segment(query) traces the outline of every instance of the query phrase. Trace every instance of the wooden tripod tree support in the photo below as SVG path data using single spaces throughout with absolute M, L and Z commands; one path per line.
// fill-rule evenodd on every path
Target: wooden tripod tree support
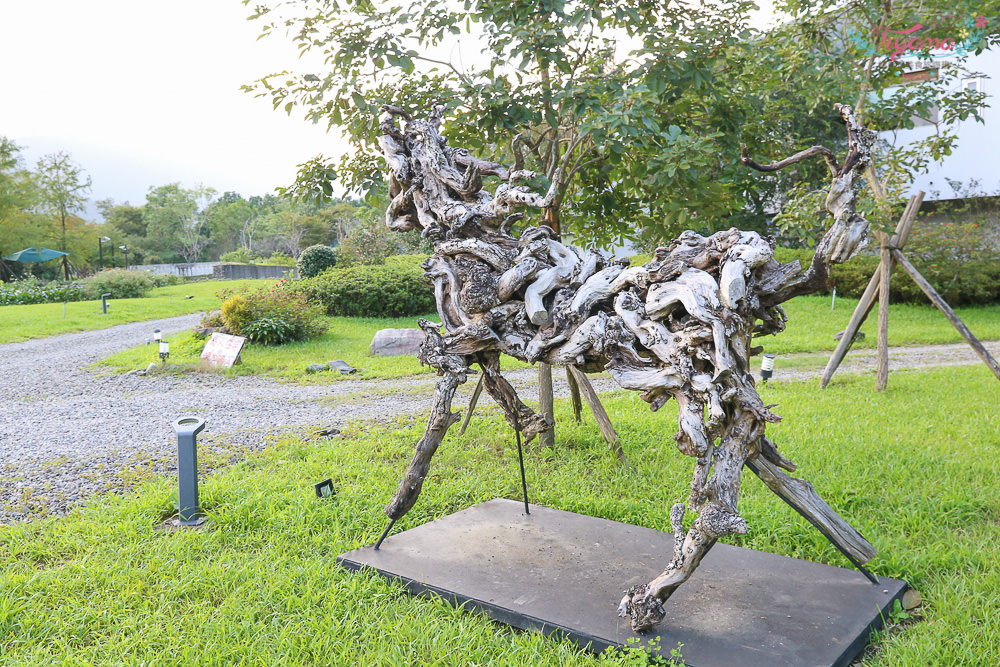
M 482 373 L 474 399 L 484 390 L 500 405 L 508 424 L 528 441 L 552 429 L 552 420 L 526 406 L 499 370 L 501 353 L 528 362 L 563 366 L 617 455 L 624 457 L 617 435 L 585 373 L 606 370 L 621 387 L 638 392 L 654 412 L 671 399 L 678 401 L 678 429 L 669 443 L 695 462 L 688 498 L 669 509 L 676 545 L 663 572 L 649 583 L 631 587 L 619 607 L 637 633 L 649 630 L 665 616 L 663 604 L 691 575 L 718 539 L 749 529 L 737 510 L 744 467 L 756 472 L 774 492 L 808 518 L 859 566 L 874 555 L 874 548 L 804 482 L 783 474 L 796 468 L 765 435 L 766 424 L 781 420 L 758 396 L 750 358 L 762 351 L 751 339 L 783 330 L 786 319 L 781 303 L 826 287 L 830 266 L 850 259 L 864 245 L 869 224 L 855 206 L 859 183 L 870 163 L 876 133 L 861 126 L 850 106 L 835 105 L 847 128 L 849 148 L 842 165 L 830 149 L 815 146 L 770 166 L 758 164 L 743 150 L 742 161 L 766 173 L 813 156 L 822 156 L 830 168 L 831 182 L 826 207 L 834 219 L 807 268 L 774 260 L 774 240 L 733 228 L 705 237 L 690 231 L 655 251 L 653 260 L 641 267 L 610 259 L 600 252 L 564 245 L 550 226 L 538 225 L 511 232 L 524 207 L 549 208 L 557 192 L 554 185 L 543 195 L 519 184 L 535 174 L 477 158 L 464 149 L 450 147 L 439 131 L 444 110 L 439 106 L 423 121 L 396 107 L 383 107 L 380 142 L 389 170 L 388 226 L 394 230 L 420 229 L 434 244 L 434 254 L 422 265 L 433 287 L 440 322 L 418 322 L 425 335 L 417 359 L 437 370 L 439 376 L 425 432 L 385 513 L 395 523 L 416 503 L 436 450 L 460 415 L 450 411 L 455 392 L 477 365 Z M 483 188 L 486 176 L 500 180 L 492 194 Z M 686 526 L 685 515 L 688 508 L 698 516 Z
M 943 313 L 999 380 L 1000 378 L 1000 365 L 964 324 L 945 301 L 912 265 L 902 252 L 910 234 L 925 193 L 921 191 L 912 196 L 892 236 L 879 233 L 881 260 L 878 268 L 872 277 L 822 375 L 820 387 L 825 388 L 842 362 L 855 337 L 878 300 L 878 316 L 877 361 L 876 387 L 879 392 L 888 386 L 888 321 L 889 283 L 893 266 L 898 263 L 924 292 L 935 306 Z

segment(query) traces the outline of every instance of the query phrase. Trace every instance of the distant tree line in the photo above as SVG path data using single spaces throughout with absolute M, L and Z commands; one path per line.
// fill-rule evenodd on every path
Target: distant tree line
M 84 219 L 92 179 L 64 151 L 45 156 L 29 167 L 22 155 L 23 147 L 0 135 L 0 257 L 31 247 L 46 247 L 68 253 L 64 260 L 32 264 L 0 260 L 0 280 L 9 280 L 28 271 L 41 278 L 56 279 L 89 274 L 101 268 L 124 267 L 127 252 L 128 265 L 226 260 L 246 262 L 268 260 L 292 263 L 302 249 L 317 244 L 337 246 L 352 233 L 377 227 L 383 216 L 381 209 L 348 198 L 304 201 L 267 194 L 247 198 L 236 192 L 219 193 L 211 187 L 183 188 L 179 182 L 150 188 L 142 205 L 105 199 L 95 203 L 103 222 Z

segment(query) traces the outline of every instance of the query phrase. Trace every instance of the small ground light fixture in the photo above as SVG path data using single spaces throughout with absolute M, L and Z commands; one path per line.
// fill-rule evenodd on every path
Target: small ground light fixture
M 167 357 L 169 356 L 169 342 L 162 340 L 159 343 L 159 355 L 164 365 L 165 365 Z
M 327 479 L 314 485 L 316 496 L 320 498 L 329 498 L 335 496 L 336 492 L 333 486 L 332 479 Z
M 761 376 L 762 384 L 766 384 L 768 380 L 772 377 L 776 354 L 767 353 L 762 356 L 761 365 Z
M 162 340 L 162 335 L 160 330 L 159 329 L 155 329 L 153 333 L 153 340 L 158 343 Z

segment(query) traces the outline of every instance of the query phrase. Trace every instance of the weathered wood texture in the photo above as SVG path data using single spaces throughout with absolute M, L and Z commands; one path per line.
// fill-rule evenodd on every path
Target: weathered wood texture
M 751 369 L 752 337 L 783 331 L 785 318 L 781 302 L 825 286 L 830 265 L 847 260 L 864 245 L 868 223 L 855 207 L 859 177 L 870 164 L 874 134 L 859 125 L 850 107 L 836 105 L 848 131 L 849 151 L 842 166 L 830 150 L 817 146 L 773 165 L 759 165 L 744 152 L 745 164 L 770 172 L 814 155 L 822 156 L 831 168 L 831 186 L 826 205 L 834 219 L 808 269 L 774 261 L 774 240 L 733 228 L 705 237 L 690 231 L 655 251 L 653 260 L 641 267 L 562 243 L 556 231 L 545 225 L 523 227 L 516 236 L 511 230 L 525 207 L 550 208 L 555 190 L 539 195 L 519 183 L 534 174 L 474 158 L 465 150 L 449 147 L 439 131 L 443 110 L 436 108 L 427 120 L 416 119 L 396 108 L 384 107 L 381 144 L 390 171 L 387 225 L 394 230 L 418 229 L 435 244 L 435 253 L 423 266 L 434 287 L 441 324 L 421 323 L 427 337 L 418 357 L 441 374 L 426 432 L 386 514 L 396 520 L 413 506 L 434 453 L 449 426 L 459 418 L 450 412 L 451 397 L 474 363 L 483 368 L 482 385 L 503 410 L 509 424 L 530 439 L 553 428 L 552 420 L 527 408 L 498 370 L 501 352 L 527 362 L 566 366 L 616 454 L 625 459 L 618 437 L 584 372 L 605 369 L 621 387 L 638 391 L 654 412 L 672 398 L 680 408 L 674 443 L 680 452 L 695 459 L 688 503 L 677 503 L 669 513 L 677 537 L 675 552 L 663 573 L 648 584 L 631 588 L 620 606 L 636 631 L 649 630 L 663 615 L 662 603 L 688 578 L 717 539 L 748 530 L 737 508 L 743 466 L 758 460 L 794 470 L 764 435 L 766 424 L 780 419 L 759 399 Z M 501 181 L 492 194 L 482 188 L 486 175 Z M 847 524 L 834 513 L 816 511 L 831 524 Z M 772 474 L 782 488 L 793 489 L 793 482 Z M 698 516 L 685 528 L 684 516 L 688 508 Z M 831 531 L 831 540 L 840 541 L 848 531 Z

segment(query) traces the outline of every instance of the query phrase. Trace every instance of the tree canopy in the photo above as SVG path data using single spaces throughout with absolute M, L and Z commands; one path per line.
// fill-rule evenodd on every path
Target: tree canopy
M 660 241 L 687 227 L 710 232 L 733 224 L 759 229 L 779 207 L 799 193 L 790 183 L 819 180 L 823 165 L 801 165 L 795 172 L 762 180 L 738 164 L 739 144 L 752 143 L 755 154 L 778 155 L 815 143 L 835 145 L 842 140 L 832 103 L 849 102 L 859 106 L 867 123 L 883 130 L 900 130 L 922 117 L 938 122 L 934 136 L 906 151 L 886 145 L 882 153 L 887 184 L 898 184 L 950 151 L 955 141 L 948 124 L 976 116 L 983 99 L 972 92 L 947 93 L 963 62 L 959 53 L 931 79 L 920 81 L 906 74 L 914 67 L 877 50 L 876 30 L 908 27 L 915 21 L 958 13 L 955 3 L 932 0 L 915 7 L 869 0 L 784 0 L 777 5 L 787 18 L 778 28 L 762 34 L 747 25 L 753 2 L 733 0 L 706 3 L 533 1 L 493 2 L 418 0 L 404 7 L 388 0 L 346 2 L 293 0 L 274 6 L 246 2 L 265 35 L 284 32 L 297 46 L 313 70 L 272 74 L 247 87 L 290 114 L 298 108 L 311 121 L 344 129 L 353 147 L 349 155 L 336 166 L 320 158 L 304 165 L 295 193 L 328 191 L 330 178 L 338 175 L 346 187 L 374 196 L 383 193 L 382 167 L 375 153 L 378 109 L 387 103 L 419 116 L 437 102 L 447 106 L 445 135 L 482 156 L 528 167 L 540 174 L 539 189 L 555 181 L 559 194 L 543 216 L 551 225 L 567 227 L 585 242 L 604 243 L 641 235 Z M 942 24 L 975 51 L 995 43 L 996 30 L 977 30 L 967 17 L 990 13 L 964 0 L 959 3 L 966 19 Z M 482 53 L 453 55 L 457 41 L 478 45 Z M 916 50 L 927 53 L 933 42 L 924 40 Z

